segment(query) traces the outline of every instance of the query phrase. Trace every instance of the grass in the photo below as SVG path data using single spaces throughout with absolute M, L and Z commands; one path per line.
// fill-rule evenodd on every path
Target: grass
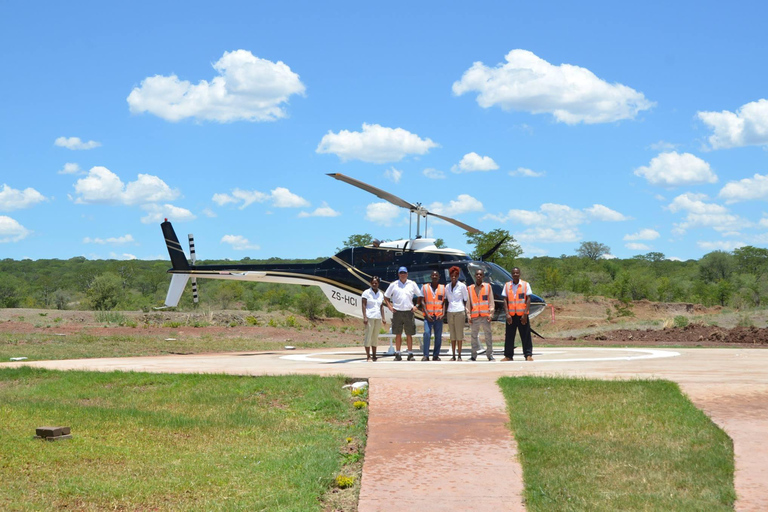
M 652 510 L 701 511 L 733 510 L 735 495 L 733 484 L 734 467 L 732 441 L 682 394 L 676 384 L 668 381 L 606 381 L 532 377 L 506 378 L 498 380 L 510 409 L 511 427 L 518 444 L 524 477 L 526 506 L 528 511 L 616 511 Z
M 318 342 L 306 337 L 288 341 L 261 340 L 245 337 L 224 337 L 209 335 L 182 337 L 168 341 L 166 335 L 142 335 L 139 328 L 135 334 L 125 335 L 99 336 L 82 333 L 60 336 L 36 333 L 23 334 L 15 333 L 0 333 L 0 362 L 7 361 L 12 357 L 26 357 L 30 360 L 46 360 L 112 357 L 151 356 L 173 354 L 193 354 L 217 352 L 237 352 L 282 350 L 287 343 L 300 348 L 309 347 L 327 347 L 324 341 Z M 345 344 L 335 341 L 332 346 L 342 346 Z
M 219 375 L 173 375 L 134 373 L 59 372 L 24 368 L 0 370 L 0 510 L 39 510 L 62 509 L 89 510 L 323 510 L 323 500 L 348 458 L 347 439 L 364 440 L 366 412 L 353 409 L 351 393 L 342 389 L 343 377 L 290 376 L 286 377 L 243 377 Z M 71 426 L 73 440 L 48 443 L 32 439 L 36 427 L 46 425 Z

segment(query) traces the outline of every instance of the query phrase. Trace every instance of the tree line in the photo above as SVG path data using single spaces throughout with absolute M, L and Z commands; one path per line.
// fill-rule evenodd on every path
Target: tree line
M 518 265 L 537 293 L 546 297 L 554 297 L 567 293 L 615 298 L 627 302 L 644 299 L 663 302 L 689 302 L 745 308 L 762 306 L 768 296 L 768 249 L 746 246 L 730 251 L 712 251 L 698 260 L 672 261 L 657 251 L 627 259 L 605 259 L 611 248 L 594 241 L 583 241 L 575 254 L 556 257 L 521 258 L 522 250 L 507 230 L 496 229 L 488 233 L 467 234 L 467 243 L 473 247 L 471 257 L 478 259 L 482 257 L 509 270 Z M 82 256 L 68 259 L 20 260 L 0 259 L 0 308 L 92 309 L 97 310 L 149 310 L 163 303 L 170 278 L 166 271 L 170 266 L 168 261 L 125 260 L 88 260 Z M 320 291 L 312 287 L 199 279 L 200 305 L 213 309 L 245 308 L 249 310 L 277 309 L 294 310 L 309 316 L 336 316 L 336 312 Z M 298 263 L 315 263 L 325 259 L 293 260 L 274 258 L 262 260 L 245 258 L 239 261 L 199 260 L 199 264 L 247 263 L 265 264 Z M 372 239 L 368 234 L 350 236 L 340 248 L 364 244 Z M 190 293 L 185 293 L 178 308 L 190 310 L 194 307 Z

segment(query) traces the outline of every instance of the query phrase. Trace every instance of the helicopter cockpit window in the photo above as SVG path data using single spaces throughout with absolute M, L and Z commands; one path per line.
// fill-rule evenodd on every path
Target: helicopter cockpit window
M 414 281 L 418 285 L 420 286 L 424 284 L 431 283 L 431 278 L 432 270 L 418 270 L 409 272 L 408 278 Z
M 503 286 L 507 281 L 511 280 L 511 275 L 502 268 L 493 263 L 485 262 L 472 262 L 467 265 L 469 271 L 471 275 L 471 281 L 474 282 L 474 278 L 475 272 L 479 269 L 484 270 L 484 282 L 488 282 L 496 285 Z

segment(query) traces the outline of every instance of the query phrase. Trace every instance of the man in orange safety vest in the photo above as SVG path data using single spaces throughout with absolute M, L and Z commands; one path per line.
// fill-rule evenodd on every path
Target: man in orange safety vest
M 512 280 L 506 283 L 502 293 L 506 316 L 505 346 L 504 351 L 505 356 L 501 361 L 513 361 L 516 331 L 519 330 L 523 348 L 523 352 L 526 361 L 533 361 L 532 352 L 532 342 L 529 318 L 531 288 L 529 283 L 520 279 L 521 271 L 516 266 L 512 271 Z

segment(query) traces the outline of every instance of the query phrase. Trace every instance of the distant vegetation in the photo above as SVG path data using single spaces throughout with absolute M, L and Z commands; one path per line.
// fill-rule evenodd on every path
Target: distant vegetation
M 509 237 L 488 259 L 508 269 L 519 265 L 525 279 L 531 282 L 535 292 L 548 297 L 569 293 L 616 298 L 627 303 L 642 299 L 665 302 L 688 302 L 744 308 L 761 307 L 768 296 L 768 249 L 746 246 L 730 252 L 716 251 L 708 253 L 699 260 L 670 261 L 661 253 L 653 252 L 627 259 L 604 259 L 611 249 L 597 242 L 583 242 L 575 256 L 522 258 L 517 244 L 507 231 L 498 229 L 486 234 L 469 236 L 468 242 L 475 247 L 474 257 L 485 254 L 505 237 Z M 88 260 L 82 256 L 65 260 L 0 260 L 0 307 L 11 308 L 88 309 L 99 310 L 148 310 L 163 303 L 169 282 L 168 261 L 119 260 Z M 198 283 L 202 305 L 212 309 L 283 310 L 295 311 L 311 318 L 338 315 L 318 288 L 297 286 L 200 279 Z M 275 258 L 261 260 L 245 259 L 228 263 L 278 264 L 283 263 L 313 263 L 323 260 L 287 260 Z M 186 292 L 178 308 L 188 310 L 193 308 L 191 293 Z M 220 264 L 226 261 L 198 260 L 198 264 Z M 366 235 L 353 235 L 346 242 L 361 240 Z

